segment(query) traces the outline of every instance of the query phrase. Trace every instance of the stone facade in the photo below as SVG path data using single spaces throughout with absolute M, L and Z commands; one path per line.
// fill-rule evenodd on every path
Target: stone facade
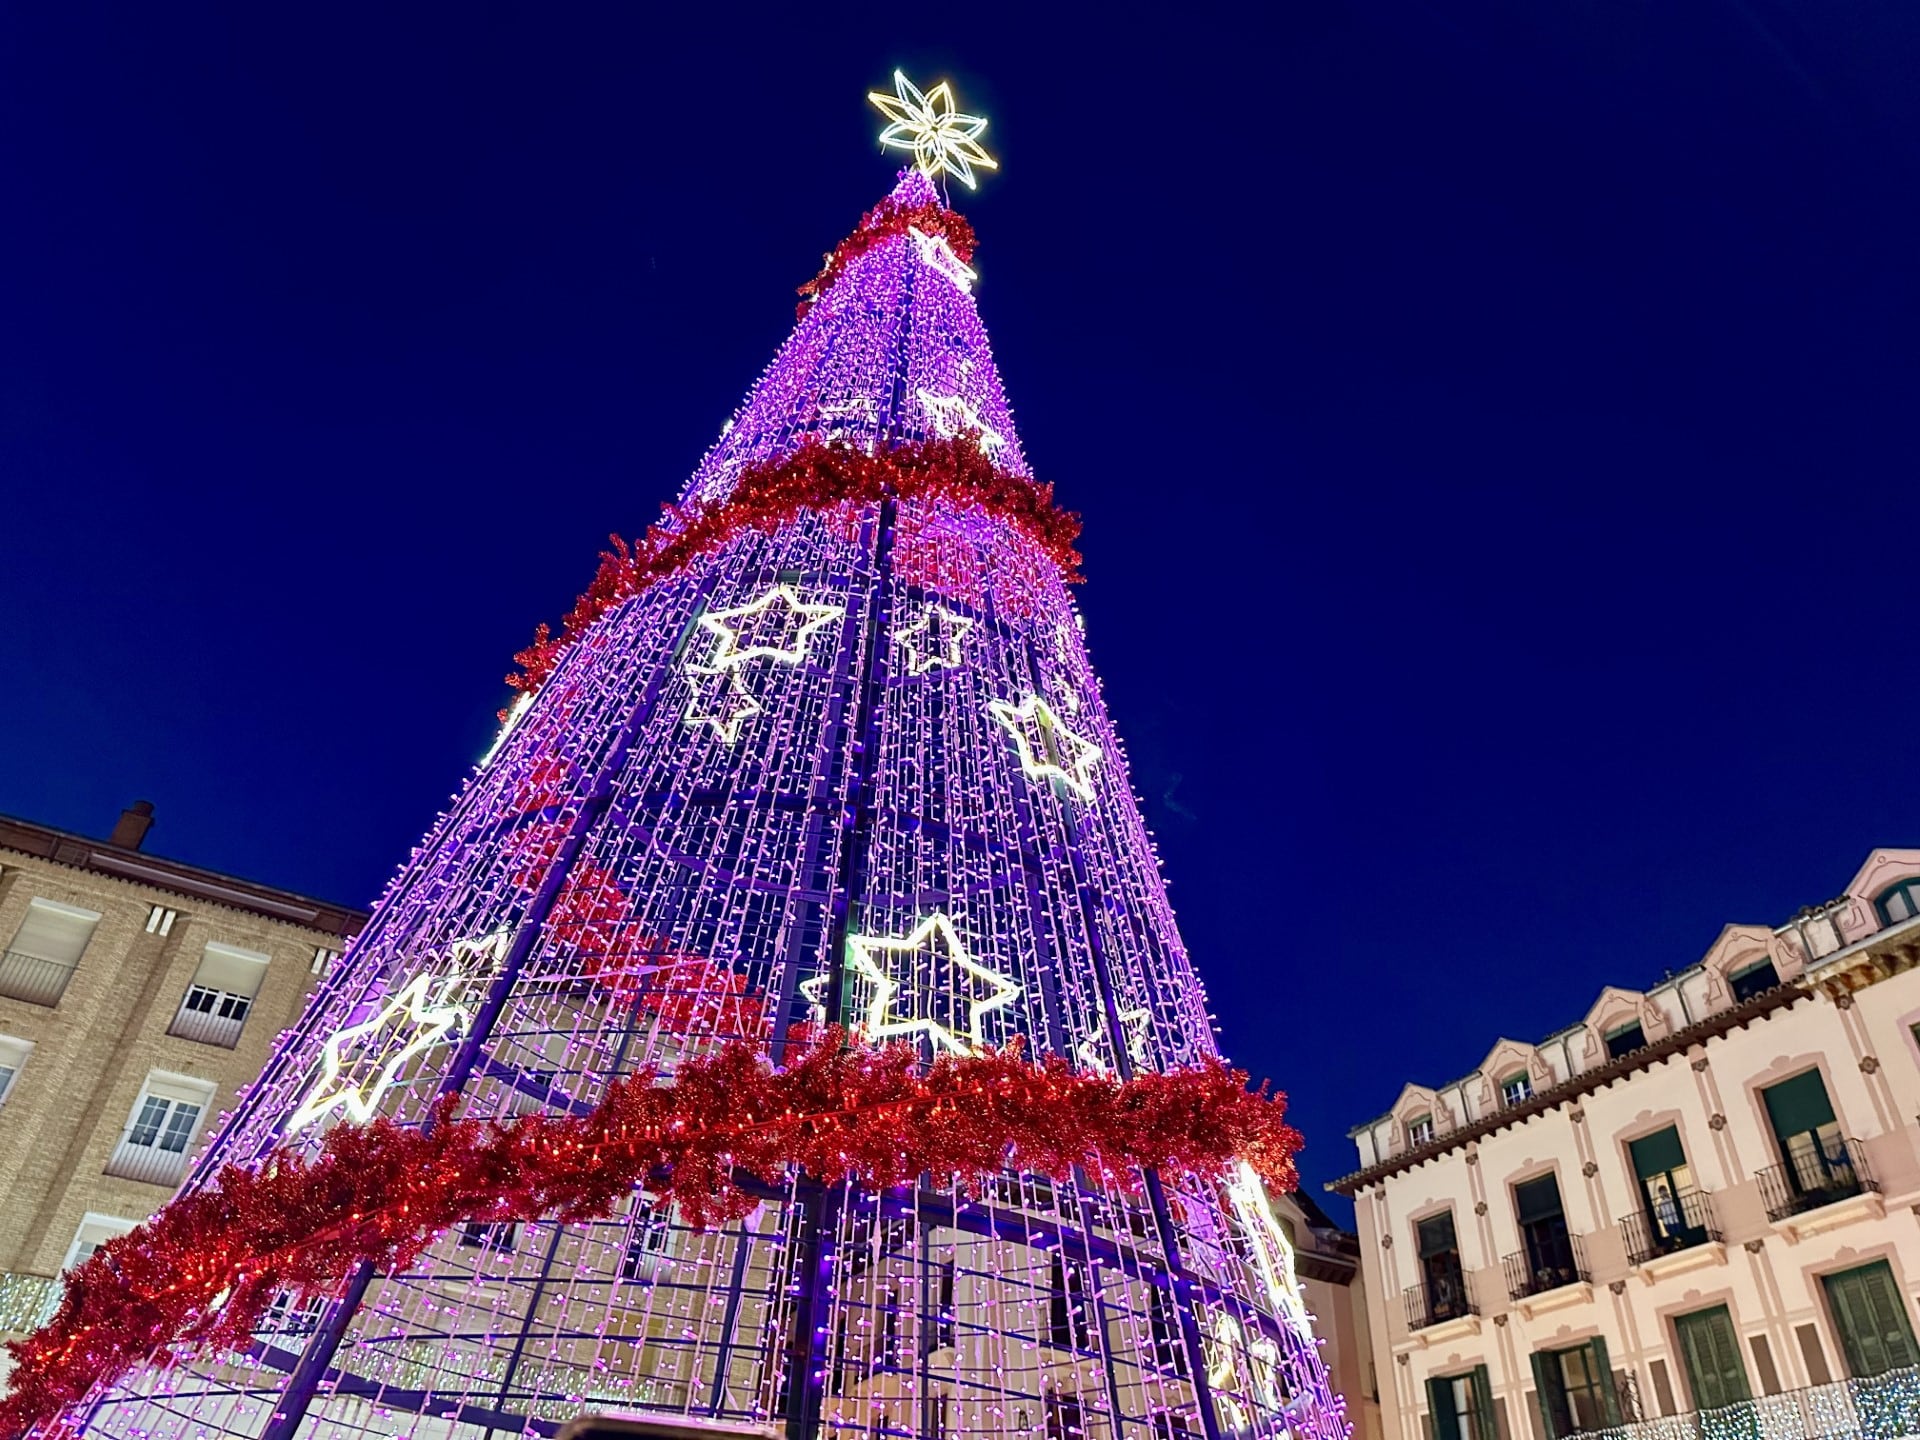
M 89 1248 L 147 1217 L 169 1198 L 215 1117 L 265 1065 L 274 1037 L 298 1016 L 310 989 L 365 919 L 365 914 L 142 853 L 150 806 L 125 813 L 112 841 L 98 841 L 20 821 L 0 819 L 0 1335 L 32 1325 L 57 1292 L 57 1275 Z
M 1548 1440 L 1601 1429 L 1630 1436 L 1687 1433 L 1909 1433 L 1920 1420 L 1920 1349 L 1914 1342 L 1920 1264 L 1920 850 L 1876 852 L 1841 896 L 1775 927 L 1729 926 L 1702 961 L 1643 993 L 1608 987 L 1580 1023 L 1533 1045 L 1501 1040 L 1474 1073 L 1437 1089 L 1408 1085 L 1391 1112 L 1353 1131 L 1362 1168 L 1329 1187 L 1354 1197 L 1374 1360 L 1383 1386 L 1382 1420 L 1390 1440 Z

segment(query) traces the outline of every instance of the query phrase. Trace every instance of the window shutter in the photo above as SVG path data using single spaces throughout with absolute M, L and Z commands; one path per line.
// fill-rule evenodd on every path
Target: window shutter
M 1484 1364 L 1475 1368 L 1471 1375 L 1471 1381 L 1475 1418 L 1476 1440 L 1484 1440 L 1497 1435 L 1503 1427 L 1497 1425 L 1488 1369 Z
M 1517 1219 L 1523 1225 L 1556 1218 L 1563 1214 L 1562 1202 L 1555 1175 L 1549 1174 L 1515 1186 L 1513 1190 Z
M 193 978 L 193 984 L 250 999 L 257 996 L 265 975 L 269 956 L 210 941 L 206 946 L 202 958 Z
M 1459 1431 L 1458 1418 L 1453 1406 L 1452 1379 L 1435 1377 L 1427 1380 L 1428 1403 L 1435 1440 L 1462 1440 Z
M 1685 1165 L 1685 1156 L 1676 1127 L 1671 1127 L 1628 1144 L 1636 1175 L 1643 1180 L 1664 1174 Z
M 1613 1426 L 1621 1424 L 1621 1412 L 1618 1392 L 1612 1378 L 1613 1374 L 1604 1337 L 1594 1336 L 1590 1343 L 1594 1366 L 1600 1381 L 1601 1400 L 1607 1426 Z
M 31 901 L 25 919 L 7 949 L 68 967 L 77 963 L 101 917 L 98 913 L 61 905 L 35 898 Z
M 1820 1071 L 1814 1069 L 1763 1090 L 1762 1095 L 1775 1136 L 1783 1145 L 1788 1138 L 1819 1129 L 1834 1122 L 1835 1117 Z
M 1557 1440 L 1571 1427 L 1556 1416 L 1564 1416 L 1565 1406 L 1564 1395 L 1551 1353 L 1535 1351 L 1530 1357 L 1534 1378 L 1541 1430 L 1544 1440 Z
M 1916 1344 L 1904 1303 L 1887 1262 L 1881 1261 L 1823 1278 L 1851 1375 L 1857 1379 L 1870 1378 L 1891 1369 L 1920 1363 L 1920 1349 Z

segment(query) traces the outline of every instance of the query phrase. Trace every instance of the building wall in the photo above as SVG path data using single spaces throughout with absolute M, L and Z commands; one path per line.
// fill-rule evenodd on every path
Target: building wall
M 43 1290 L 12 1277 L 55 1277 L 67 1261 L 84 1217 L 91 1215 L 138 1223 L 169 1199 L 173 1185 L 104 1174 L 151 1071 L 163 1071 L 212 1084 L 214 1095 L 186 1152 L 191 1156 L 213 1119 L 263 1067 L 275 1035 L 296 1018 L 317 975 L 316 952 L 336 953 L 361 916 L 329 909 L 325 929 L 293 923 L 171 889 L 99 873 L 84 864 L 83 845 L 72 864 L 0 845 L 0 950 L 12 946 L 35 898 L 98 913 L 100 917 L 57 1003 L 49 1006 L 0 995 L 0 1035 L 33 1046 L 0 1104 L 0 1267 L 9 1291 L 0 1329 L 15 1329 Z M 233 1048 L 168 1034 L 210 941 L 269 957 L 260 987 Z M 142 857 L 137 869 L 164 875 L 170 864 Z M 165 934 L 157 933 L 156 907 L 175 914 Z
M 1545 1440 L 1530 1356 L 1600 1336 L 1613 1369 L 1647 1419 L 1697 1409 L 1674 1328 L 1675 1317 L 1721 1304 L 1730 1311 L 1750 1392 L 1756 1397 L 1842 1379 L 1849 1373 L 1820 1277 L 1884 1258 L 1906 1304 L 1908 1324 L 1920 1330 L 1920 1070 L 1920 972 L 1914 925 L 1885 928 L 1881 947 L 1872 920 L 1837 931 L 1826 955 L 1799 950 L 1791 933 L 1767 943 L 1791 989 L 1772 993 L 1775 1008 L 1589 1085 L 1565 1084 L 1557 1036 L 1542 1044 L 1541 1089 L 1562 1081 L 1568 1097 L 1503 1124 L 1483 1100 L 1482 1073 L 1434 1092 L 1411 1087 L 1391 1116 L 1356 1133 L 1367 1168 L 1340 1185 L 1355 1194 L 1362 1281 L 1370 1303 L 1373 1357 L 1381 1378 L 1384 1430 L 1392 1440 L 1432 1437 L 1427 1381 L 1487 1367 L 1500 1440 Z M 1860 1142 L 1879 1191 L 1771 1221 L 1758 1172 L 1783 1162 L 1760 1091 L 1809 1068 L 1820 1071 L 1842 1133 Z M 1631 1265 L 1622 1225 L 1644 1205 L 1627 1146 L 1670 1124 L 1678 1129 L 1696 1188 L 1708 1192 L 1722 1241 L 1684 1249 L 1646 1265 Z M 1569 1230 L 1583 1241 L 1589 1281 L 1518 1300 L 1511 1295 L 1502 1260 L 1523 1250 L 1512 1187 L 1548 1172 L 1556 1175 Z M 1420 1281 L 1416 1225 L 1442 1210 L 1450 1211 L 1476 1314 L 1411 1325 L 1406 1292 Z M 1739 1011 L 1708 965 L 1664 985 L 1668 1001 L 1691 989 L 1690 1006 L 1673 1010 L 1667 1036 Z M 1423 1147 L 1402 1134 L 1405 1120 L 1432 1110 L 1445 1116 L 1436 1139 Z M 1615 1003 L 1652 1011 L 1662 1003 L 1620 991 Z M 1571 1041 L 1576 1082 L 1582 1067 L 1583 1025 Z

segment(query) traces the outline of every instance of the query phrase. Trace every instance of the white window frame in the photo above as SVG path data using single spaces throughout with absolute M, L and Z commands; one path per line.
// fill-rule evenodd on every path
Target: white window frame
M 12 1071 L 0 1081 L 0 1105 L 4 1104 L 18 1083 L 19 1077 L 35 1047 L 34 1042 L 9 1035 L 0 1035 L 0 1069 Z
M 141 1222 L 90 1211 L 84 1214 L 59 1268 L 62 1274 L 75 1267 L 82 1244 L 89 1244 L 96 1248 L 110 1240 L 131 1232 Z M 94 1237 L 88 1235 L 89 1230 L 95 1231 Z
M 1407 1140 L 1410 1147 L 1416 1147 L 1429 1143 L 1435 1138 L 1436 1128 L 1434 1116 L 1431 1112 L 1409 1118 L 1406 1127 Z

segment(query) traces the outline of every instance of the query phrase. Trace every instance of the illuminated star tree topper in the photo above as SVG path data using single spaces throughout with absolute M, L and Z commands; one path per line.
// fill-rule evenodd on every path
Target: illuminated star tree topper
M 997 169 L 998 161 L 978 142 L 988 123 L 987 119 L 957 111 L 950 83 L 942 81 L 923 93 L 901 71 L 894 72 L 894 93 L 870 92 L 867 99 L 891 122 L 879 135 L 881 147 L 910 151 L 919 170 L 931 180 L 949 172 L 970 189 L 977 187 L 973 168 Z

